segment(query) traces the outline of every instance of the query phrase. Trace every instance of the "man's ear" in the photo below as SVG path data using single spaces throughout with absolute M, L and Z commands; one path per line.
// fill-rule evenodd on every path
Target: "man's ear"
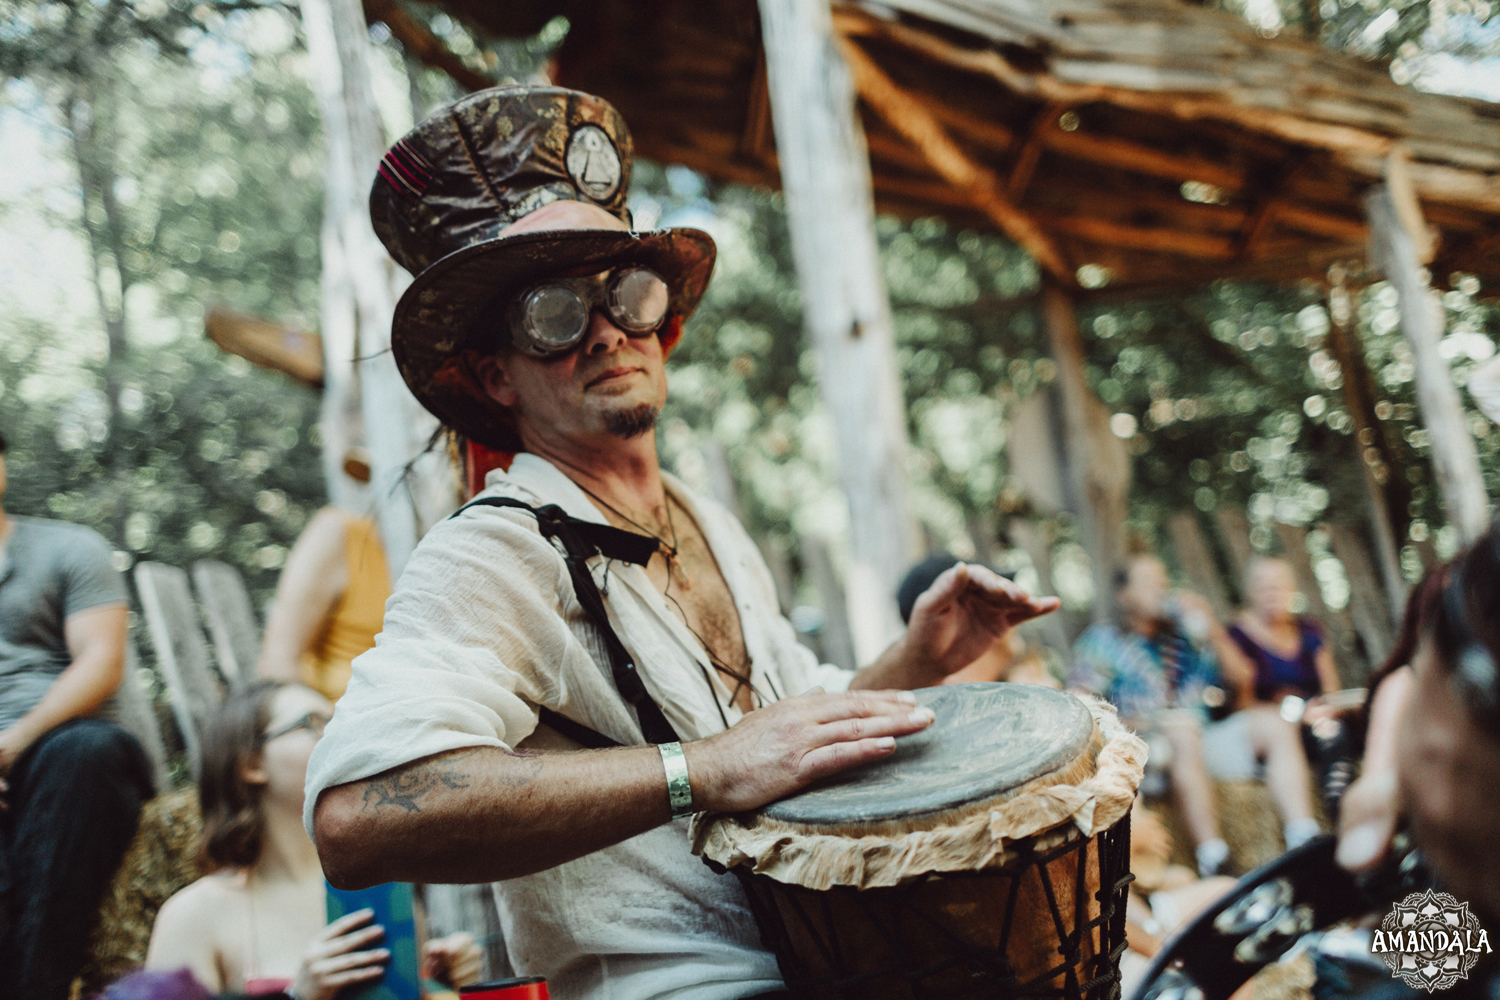
M 500 405 L 508 407 L 514 406 L 517 400 L 517 394 L 511 379 L 507 359 L 492 355 L 478 358 L 473 364 L 475 373 L 487 394 Z

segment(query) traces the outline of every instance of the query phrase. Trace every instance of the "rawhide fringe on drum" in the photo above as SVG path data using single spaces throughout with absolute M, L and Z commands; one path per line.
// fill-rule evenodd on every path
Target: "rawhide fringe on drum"
M 716 869 L 732 871 L 745 888 L 766 943 L 776 954 L 789 990 L 797 997 L 877 999 L 937 996 L 1109 1000 L 1118 995 L 1118 957 L 1124 946 L 1124 909 L 1128 872 L 1130 810 L 1146 759 L 1146 745 L 1122 725 L 1109 704 L 1017 683 L 930 688 L 916 693 L 938 716 L 927 732 L 903 739 L 894 755 L 747 815 L 698 815 L 693 824 L 693 849 Z

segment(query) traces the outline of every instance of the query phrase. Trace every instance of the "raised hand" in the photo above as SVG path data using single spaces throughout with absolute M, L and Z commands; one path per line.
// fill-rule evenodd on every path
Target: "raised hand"
M 455 989 L 477 983 L 481 974 L 483 952 L 470 933 L 462 931 L 427 941 L 423 950 L 423 976 L 443 983 Z
M 926 668 L 934 683 L 970 664 L 1015 625 L 1058 609 L 1060 602 L 1056 597 L 1034 598 L 1015 584 L 982 566 L 959 563 L 938 577 L 915 603 L 906 637 L 902 642 L 902 657 L 918 668 Z
M 903 691 L 857 691 L 833 695 L 817 689 L 807 694 L 782 700 L 750 713 L 724 733 L 684 745 L 696 809 L 717 812 L 738 812 L 757 808 L 795 792 L 818 779 L 888 755 L 895 749 L 895 738 L 923 730 L 935 719 L 931 709 L 916 706 L 915 696 Z

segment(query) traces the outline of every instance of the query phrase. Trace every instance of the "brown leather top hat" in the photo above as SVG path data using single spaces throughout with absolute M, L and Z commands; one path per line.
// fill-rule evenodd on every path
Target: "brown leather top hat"
M 659 334 L 669 349 L 698 303 L 711 276 L 716 250 L 711 237 L 695 229 L 668 229 L 640 232 L 603 229 L 558 229 L 499 235 L 510 224 L 555 200 L 591 203 L 629 225 L 625 204 L 633 153 L 629 131 L 616 109 L 598 97 L 557 87 L 507 86 L 473 93 L 430 117 L 392 147 L 381 161 L 370 199 L 373 228 L 395 260 L 416 276 L 396 307 L 392 333 L 393 354 L 404 379 L 418 400 L 449 427 L 494 450 L 516 451 L 522 448 L 508 410 L 489 398 L 473 369 L 474 361 L 506 343 L 509 334 L 487 319 L 491 303 L 543 278 L 590 274 L 626 264 L 648 267 L 666 280 L 670 294 L 669 312 Z

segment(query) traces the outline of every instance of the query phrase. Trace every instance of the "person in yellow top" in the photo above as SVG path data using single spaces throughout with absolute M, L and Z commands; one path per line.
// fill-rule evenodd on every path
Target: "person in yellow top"
M 280 578 L 264 634 L 257 672 L 262 678 L 303 683 L 335 702 L 343 693 L 351 676 L 351 660 L 373 646 L 376 634 L 381 630 L 386 600 L 392 592 L 390 574 L 375 519 L 327 505 L 312 518 L 291 551 Z

